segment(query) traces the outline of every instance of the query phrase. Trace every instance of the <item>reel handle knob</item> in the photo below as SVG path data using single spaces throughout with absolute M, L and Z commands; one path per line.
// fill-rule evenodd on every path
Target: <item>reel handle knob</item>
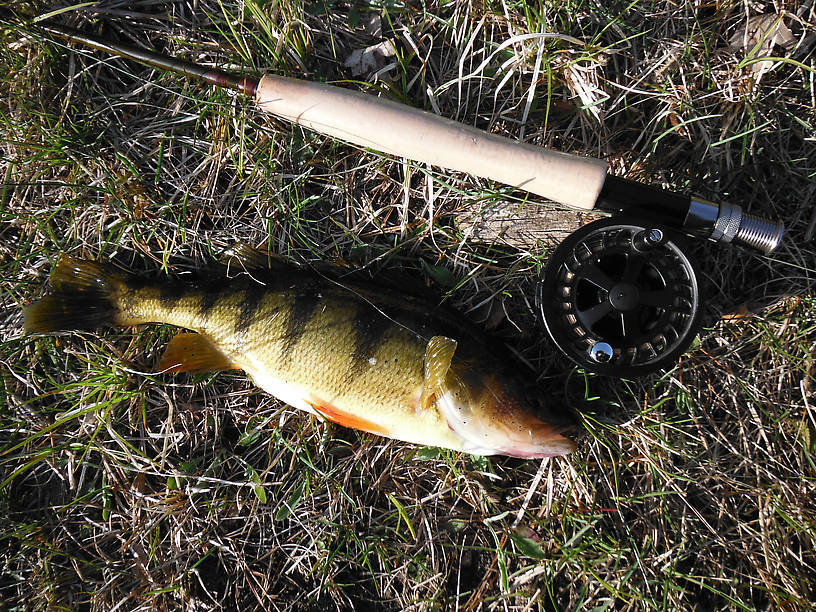
M 634 235 L 632 241 L 634 249 L 640 252 L 647 252 L 663 244 L 666 238 L 666 234 L 659 228 L 653 228 L 649 229 L 645 229 Z

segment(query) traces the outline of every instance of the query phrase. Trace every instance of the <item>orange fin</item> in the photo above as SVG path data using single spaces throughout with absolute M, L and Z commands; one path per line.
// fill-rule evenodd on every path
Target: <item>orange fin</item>
M 235 369 L 241 369 L 225 355 L 214 346 L 210 340 L 197 333 L 178 333 L 168 344 L 157 366 L 157 370 L 161 372 L 176 373 L 186 372 L 195 374 L 199 373 L 212 372 Z
M 348 428 L 356 429 L 385 436 L 390 436 L 390 433 L 383 427 L 365 419 L 334 408 L 335 407 L 309 402 L 313 409 L 332 422 Z

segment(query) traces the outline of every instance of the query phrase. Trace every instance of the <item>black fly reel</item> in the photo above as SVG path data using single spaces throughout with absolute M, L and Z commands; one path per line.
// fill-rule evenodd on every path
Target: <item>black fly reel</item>
M 590 223 L 567 237 L 552 254 L 538 286 L 537 302 L 547 329 L 554 342 L 567 356 L 585 369 L 599 374 L 617 376 L 641 376 L 662 368 L 669 368 L 690 345 L 699 331 L 701 310 L 696 271 L 689 257 L 680 245 L 679 238 L 662 226 L 622 216 L 615 216 Z

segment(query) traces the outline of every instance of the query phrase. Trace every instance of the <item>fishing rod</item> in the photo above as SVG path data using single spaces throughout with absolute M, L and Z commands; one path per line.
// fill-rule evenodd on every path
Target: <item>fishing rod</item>
M 261 110 L 317 132 L 366 148 L 501 182 L 577 210 L 612 212 L 611 216 L 583 226 L 565 239 L 551 254 L 537 289 L 536 299 L 545 327 L 559 349 L 587 370 L 614 376 L 637 376 L 670 366 L 690 346 L 700 329 L 702 310 L 695 266 L 684 245 L 685 235 L 741 245 L 769 254 L 781 244 L 784 224 L 744 213 L 738 205 L 712 202 L 695 196 L 681 194 L 610 175 L 607 161 L 554 151 L 493 134 L 409 106 L 357 91 L 267 73 L 259 78 L 230 73 L 122 43 L 113 42 L 57 24 L 39 23 L 40 30 L 74 43 L 251 96 Z
M 716 241 L 746 245 L 768 254 L 780 244 L 784 230 L 783 224 L 744 213 L 738 205 L 711 202 L 697 197 L 676 193 L 608 174 L 608 162 L 599 159 L 557 152 L 490 133 L 409 106 L 361 92 L 267 73 L 258 79 L 204 66 L 123 43 L 112 42 L 65 26 L 42 22 L 38 27 L 44 31 L 72 42 L 217 86 L 235 90 L 253 98 L 261 110 L 315 131 L 366 148 L 494 180 L 537 195 L 574 209 L 623 213 L 661 223 L 684 233 Z

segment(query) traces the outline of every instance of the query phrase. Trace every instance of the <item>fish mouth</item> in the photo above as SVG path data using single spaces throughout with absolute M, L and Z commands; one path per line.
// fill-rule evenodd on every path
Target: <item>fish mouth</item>
M 574 441 L 561 433 L 567 428 L 560 424 L 550 423 L 529 411 L 521 409 L 512 398 L 504 394 L 494 392 L 475 401 L 462 402 L 458 393 L 447 390 L 436 399 L 436 404 L 449 427 L 462 441 L 462 450 L 475 455 L 503 455 L 531 459 L 565 455 L 575 450 L 576 446 Z
M 574 451 L 577 446 L 573 440 L 564 435 L 554 426 L 548 423 L 541 423 L 527 430 L 530 439 L 521 439 L 516 435 L 509 436 L 508 443 L 496 452 L 510 456 L 529 459 L 551 457 L 565 455 Z
M 498 453 L 504 455 L 519 458 L 528 459 L 547 458 L 566 455 L 572 452 L 576 449 L 576 444 L 567 438 L 564 438 L 564 443 L 552 446 L 545 449 L 528 450 L 524 449 L 510 448 L 499 449 Z
M 463 451 L 476 455 L 501 455 L 524 459 L 531 459 L 546 458 L 566 455 L 574 451 L 578 447 L 574 441 L 558 433 L 551 433 L 546 441 L 535 443 L 513 440 L 509 440 L 504 444 L 489 447 L 471 442 L 465 439 Z

